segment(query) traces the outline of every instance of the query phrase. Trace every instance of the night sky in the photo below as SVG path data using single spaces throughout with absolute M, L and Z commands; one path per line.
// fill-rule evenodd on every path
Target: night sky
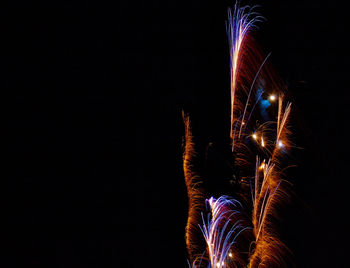
M 203 146 L 211 142 L 223 147 L 228 142 L 230 105 L 228 47 L 225 26 L 227 8 L 235 4 L 231 1 L 181 1 L 174 1 L 22 1 L 4 1 L 0 7 L 0 38 L 2 46 L 0 53 L 0 82 L 2 114 L 1 131 L 4 135 L 1 150 L 3 157 L 0 185 L 0 267 L 185 267 L 186 257 L 184 238 L 187 210 L 187 199 L 182 168 L 182 137 L 184 133 L 181 114 L 182 108 L 190 113 L 199 143 Z M 348 259 L 349 163 L 349 90 L 348 13 L 339 1 L 270 1 L 242 2 L 261 5 L 260 12 L 268 20 L 260 25 L 257 37 L 263 49 L 271 53 L 271 61 L 286 83 L 293 99 L 295 122 L 295 139 L 299 147 L 290 163 L 298 165 L 290 174 L 295 196 L 282 214 L 282 236 L 293 252 L 297 267 L 346 267 Z

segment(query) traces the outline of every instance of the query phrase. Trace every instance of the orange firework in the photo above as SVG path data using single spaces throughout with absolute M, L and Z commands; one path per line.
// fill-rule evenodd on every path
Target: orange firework
M 201 179 L 197 172 L 195 170 L 195 161 L 194 159 L 196 154 L 195 152 L 192 133 L 191 129 L 189 116 L 183 113 L 183 117 L 185 128 L 185 138 L 183 142 L 183 165 L 184 173 L 188 196 L 188 201 L 189 207 L 187 224 L 186 229 L 186 243 L 190 260 L 195 263 L 197 258 L 201 258 L 201 254 L 200 254 L 203 249 L 201 239 L 201 232 L 199 226 L 200 221 L 201 223 L 201 212 L 203 212 L 205 207 L 205 200 L 203 187 Z

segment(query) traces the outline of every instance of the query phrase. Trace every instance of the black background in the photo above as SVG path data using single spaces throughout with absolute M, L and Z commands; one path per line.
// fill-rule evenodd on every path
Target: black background
M 117 2 L 87 1 L 20 1 L 2 2 L 0 9 L 1 70 L 0 83 L 2 111 L 1 133 L 5 134 L 1 151 L 4 157 L 0 187 L 1 210 L 0 267 L 184 267 L 186 262 L 184 242 L 187 202 L 182 170 L 181 143 L 183 132 L 181 111 L 185 106 L 192 114 L 202 143 L 227 140 L 229 105 L 229 62 L 225 23 L 228 7 L 235 3 L 226 1 L 131 1 Z M 348 82 L 349 78 L 348 27 L 346 8 L 339 2 L 303 1 L 257 1 L 249 4 L 261 4 L 260 12 L 268 19 L 259 28 L 262 47 L 272 53 L 271 60 L 282 76 L 292 94 L 299 127 L 294 131 L 301 149 L 294 162 L 298 165 L 293 179 L 296 196 L 282 221 L 285 239 L 292 250 L 297 267 L 346 267 L 348 257 L 348 170 L 349 134 L 347 130 L 349 99 Z

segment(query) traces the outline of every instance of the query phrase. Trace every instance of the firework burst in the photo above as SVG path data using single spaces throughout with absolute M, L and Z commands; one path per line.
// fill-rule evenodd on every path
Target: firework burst
M 290 191 L 287 182 L 284 178 L 285 162 L 285 156 L 293 146 L 290 138 L 291 132 L 290 123 L 291 103 L 286 100 L 286 92 L 285 87 L 268 62 L 269 55 L 264 55 L 254 41 L 252 31 L 263 18 L 260 14 L 256 12 L 256 7 L 241 7 L 237 3 L 233 10 L 228 10 L 227 32 L 229 41 L 230 59 L 231 101 L 231 113 L 230 138 L 233 161 L 234 176 L 238 177 L 238 186 L 232 194 L 236 199 L 225 196 L 216 198 L 205 195 L 203 180 L 196 166 L 196 156 L 189 116 L 184 114 L 185 134 L 183 145 L 183 164 L 189 203 L 189 208 L 186 232 L 186 242 L 189 258 L 189 266 L 193 268 L 204 267 L 286 267 L 290 262 L 290 252 L 280 238 L 277 227 L 279 211 L 283 203 L 288 200 Z

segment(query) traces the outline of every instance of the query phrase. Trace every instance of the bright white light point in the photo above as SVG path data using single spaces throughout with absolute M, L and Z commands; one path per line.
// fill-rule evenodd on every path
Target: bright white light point
M 263 138 L 261 138 L 261 146 L 264 147 L 265 145 Z
M 255 139 L 256 141 L 257 137 L 256 133 L 255 132 L 252 136 L 254 140 Z
M 242 125 L 245 125 L 245 122 L 242 122 Z
M 264 169 L 265 167 L 265 163 L 264 162 L 260 165 L 259 169 Z
M 233 256 L 231 252 L 227 255 L 232 258 Z
M 276 96 L 275 95 L 271 95 L 270 94 L 269 99 L 272 101 L 276 100 Z
M 280 148 L 284 146 L 285 145 L 281 142 L 283 141 L 278 141 L 278 147 Z

